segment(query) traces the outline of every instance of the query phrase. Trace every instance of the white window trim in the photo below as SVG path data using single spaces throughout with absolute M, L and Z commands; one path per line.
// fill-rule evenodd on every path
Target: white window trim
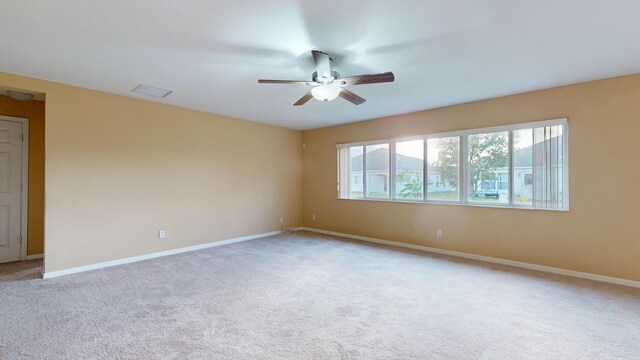
M 554 119 L 522 123 L 446 132 L 359 142 L 337 144 L 336 149 L 363 146 L 363 198 L 340 197 L 341 183 L 338 184 L 338 200 L 354 200 L 433 204 L 516 209 L 569 212 L 569 131 L 567 118 Z M 546 208 L 538 208 L 524 204 L 517 204 L 513 202 L 514 169 L 513 164 L 513 131 L 525 129 L 552 126 L 564 125 L 563 144 L 563 185 L 563 208 L 558 209 Z M 468 143 L 467 136 L 493 132 L 508 132 L 509 160 L 509 191 L 507 203 L 488 203 L 469 201 L 467 185 L 468 169 L 466 162 L 468 155 Z M 459 137 L 459 174 L 458 187 L 459 201 L 430 200 L 427 199 L 427 140 L 437 138 L 444 138 L 447 137 Z M 396 142 L 424 140 L 424 172 L 423 199 L 402 199 L 397 197 L 395 191 L 395 155 Z M 366 196 L 366 145 L 389 144 L 389 198 L 371 198 Z M 340 158 L 338 154 L 338 181 L 340 181 Z

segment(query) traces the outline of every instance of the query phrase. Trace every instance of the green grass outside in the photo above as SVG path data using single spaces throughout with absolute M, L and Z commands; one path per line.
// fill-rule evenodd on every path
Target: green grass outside
M 457 201 L 459 200 L 459 196 L 457 191 L 443 191 L 441 192 L 431 192 L 427 193 L 427 200 L 434 201 Z

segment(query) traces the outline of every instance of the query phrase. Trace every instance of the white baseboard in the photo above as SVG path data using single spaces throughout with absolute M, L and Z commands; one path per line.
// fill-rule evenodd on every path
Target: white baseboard
M 186 247 L 158 252 L 142 255 L 109 261 L 77 267 L 43 273 L 43 279 L 48 279 L 61 276 L 110 267 L 171 255 L 205 249 L 239 242 L 257 239 L 280 234 L 279 230 L 270 232 L 252 235 L 230 239 L 218 241 Z
M 43 258 L 43 254 L 32 254 L 34 255 L 29 255 L 23 260 L 32 260 L 41 259 Z
M 640 281 L 630 280 L 588 273 L 553 267 L 491 257 L 466 253 L 455 251 L 391 241 L 356 235 L 323 230 L 314 228 L 302 227 L 300 230 L 363 241 L 381 244 L 424 251 L 434 253 L 458 257 L 475 260 L 511 266 L 527 269 L 591 280 L 638 288 L 640 288 Z

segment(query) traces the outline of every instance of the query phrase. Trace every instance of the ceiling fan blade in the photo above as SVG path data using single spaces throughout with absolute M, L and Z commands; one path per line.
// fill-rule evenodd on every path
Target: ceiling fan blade
M 394 74 L 391 72 L 386 72 L 384 73 L 374 74 L 370 74 L 340 78 L 339 81 L 344 81 L 346 85 L 359 85 L 379 83 L 392 82 L 395 80 Z
M 318 80 L 327 79 L 332 79 L 333 77 L 331 73 L 331 60 L 328 54 L 320 51 L 312 50 L 313 59 L 316 65 Z
M 313 97 L 311 92 L 309 92 L 301 98 L 295 103 L 294 102 L 293 106 L 299 106 L 304 104 L 308 101 Z
M 305 81 L 285 80 L 273 80 L 265 79 L 262 79 L 258 80 L 258 83 L 262 83 L 279 84 L 308 84 L 309 82 L 310 81 Z
M 350 91 L 343 88 L 339 94 L 339 96 L 347 100 L 356 105 L 359 105 L 365 102 L 367 100 Z

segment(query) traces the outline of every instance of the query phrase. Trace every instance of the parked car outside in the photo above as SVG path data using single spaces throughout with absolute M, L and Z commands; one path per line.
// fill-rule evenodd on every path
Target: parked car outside
M 495 190 L 480 190 L 475 193 L 475 197 L 479 199 L 499 199 L 500 196 L 499 191 Z

